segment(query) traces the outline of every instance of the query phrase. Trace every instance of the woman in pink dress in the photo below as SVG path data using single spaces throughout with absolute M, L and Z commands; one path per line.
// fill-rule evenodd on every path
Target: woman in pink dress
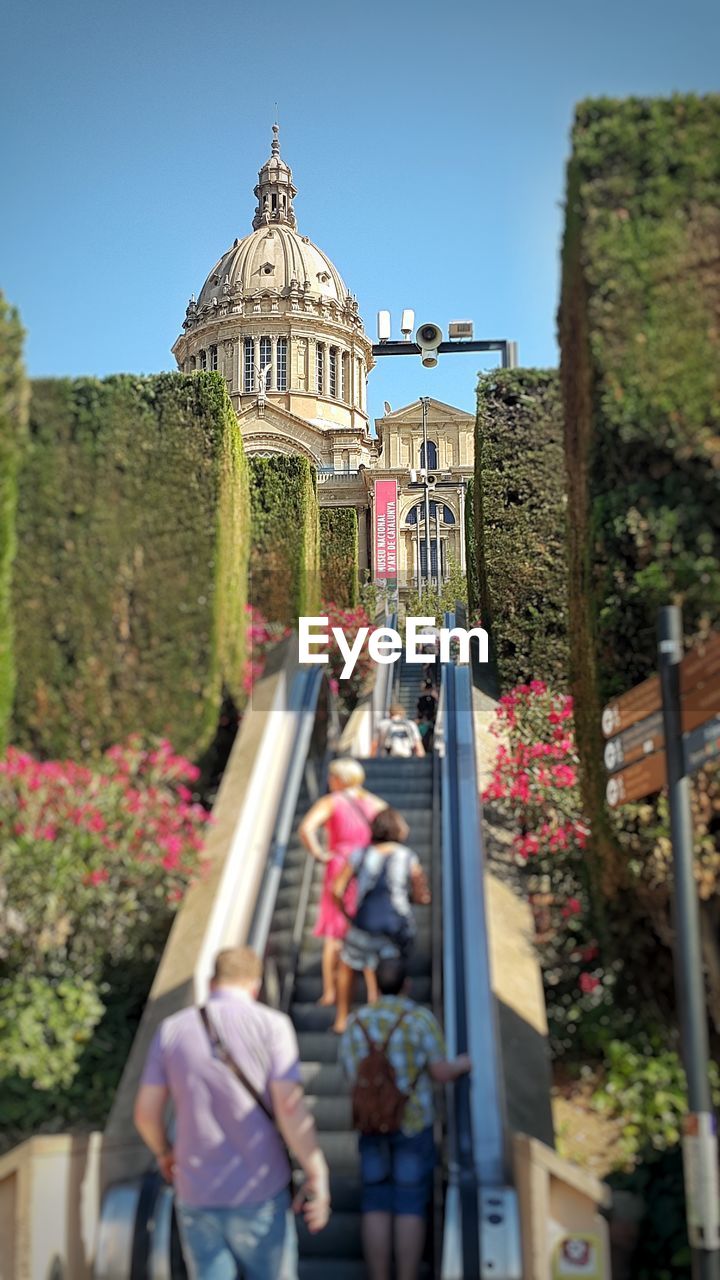
M 312 856 L 325 865 L 324 881 L 314 933 L 324 939 L 322 962 L 323 993 L 320 1000 L 321 1005 L 333 1005 L 336 998 L 336 973 L 341 945 L 348 927 L 348 919 L 333 897 L 332 888 L 352 852 L 368 844 L 370 837 L 370 824 L 377 813 L 387 807 L 386 802 L 362 788 L 366 773 L 357 759 L 348 758 L 332 761 L 329 766 L 329 793 L 314 803 L 303 819 L 298 830 L 299 838 Z M 352 916 L 356 887 L 354 880 L 349 886 L 344 901 L 346 909 Z M 319 838 L 319 830 L 325 827 L 327 850 L 323 848 Z M 375 985 L 371 974 L 368 995 L 372 999 Z

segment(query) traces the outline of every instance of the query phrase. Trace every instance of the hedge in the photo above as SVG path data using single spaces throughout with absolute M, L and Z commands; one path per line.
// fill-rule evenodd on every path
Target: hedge
M 320 529 L 315 474 L 307 459 L 294 455 L 250 458 L 251 530 L 250 584 L 252 602 L 269 621 L 294 626 L 299 616 L 317 613 L 320 601 Z
M 196 756 L 213 737 L 224 691 L 240 699 L 244 669 L 248 505 L 246 468 L 239 429 L 221 376 L 210 374 L 181 375 L 38 381 L 32 385 L 29 445 L 19 480 L 18 549 L 13 594 L 19 662 L 14 717 L 15 741 L 37 753 L 55 757 L 94 754 L 136 730 L 167 736 L 178 750 Z
M 600 709 L 609 696 L 628 688 L 656 669 L 656 613 L 660 604 L 682 603 L 687 637 L 702 633 L 720 621 L 720 343 L 717 250 L 720 226 L 720 96 L 689 96 L 660 100 L 588 101 L 577 107 L 568 172 L 560 329 L 569 493 L 569 597 L 576 721 L 586 806 L 593 821 L 609 892 L 624 878 L 627 852 L 620 856 L 605 813 Z
M 320 510 L 320 545 L 321 591 L 323 600 L 330 601 L 346 608 L 354 607 L 358 603 L 359 593 L 358 568 L 358 518 L 355 508 L 328 508 Z
M 503 370 L 479 379 L 475 453 L 474 509 L 477 579 L 481 617 L 491 637 L 502 687 L 506 690 L 519 683 L 540 678 L 561 689 L 567 681 L 567 583 L 565 553 L 565 495 L 562 443 L 562 415 L 558 374 L 550 370 Z
M 16 549 L 16 519 L 18 454 L 27 430 L 28 388 L 22 357 L 22 350 L 24 334 L 17 311 L 11 307 L 0 292 L 0 750 L 7 744 L 15 681 L 11 603 L 12 567 Z
M 466 553 L 466 570 L 468 610 L 470 618 L 476 620 L 480 610 L 480 587 L 478 573 L 478 563 L 476 543 L 475 516 L 475 486 L 474 479 L 470 478 L 467 483 L 465 505 L 465 524 L 464 533 Z

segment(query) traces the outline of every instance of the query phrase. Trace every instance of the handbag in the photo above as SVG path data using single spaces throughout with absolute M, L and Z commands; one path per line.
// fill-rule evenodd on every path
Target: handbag
M 212 1048 L 219 1060 L 228 1068 L 269 1120 L 275 1129 L 282 1144 L 288 1163 L 288 1189 L 292 1198 L 294 1192 L 292 1159 L 286 1143 L 278 1127 L 274 1114 L 260 1093 L 231 1054 L 210 1017 L 206 1006 L 200 1006 L 198 1011 Z

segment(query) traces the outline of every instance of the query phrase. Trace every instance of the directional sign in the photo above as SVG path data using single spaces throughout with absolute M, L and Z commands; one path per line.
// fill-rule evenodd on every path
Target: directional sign
M 715 713 L 720 712 L 720 670 L 705 683 L 700 684 L 692 688 L 681 696 L 681 714 L 683 731 L 688 732 L 703 724 Z
M 606 769 L 612 773 L 631 764 L 647 755 L 659 750 L 664 746 L 664 733 L 661 710 L 633 725 L 624 732 L 606 743 L 604 751 L 604 760 Z
M 660 710 L 661 704 L 661 694 L 659 676 L 654 675 L 607 705 L 602 714 L 602 729 L 606 738 L 612 737 L 628 727 Z
M 720 671 L 720 632 L 713 632 L 706 641 L 684 657 L 680 667 L 680 689 L 682 696 L 697 684 L 708 681 Z
M 693 773 L 705 764 L 720 755 L 720 716 L 717 716 L 684 737 L 685 768 L 687 773 Z
M 667 776 L 666 758 L 665 751 L 655 753 L 623 770 L 609 779 L 606 788 L 606 799 L 611 808 L 640 799 L 660 789 L 665 785 Z

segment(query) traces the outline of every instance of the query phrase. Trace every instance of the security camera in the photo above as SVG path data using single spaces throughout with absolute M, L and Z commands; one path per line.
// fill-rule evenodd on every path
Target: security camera
M 430 368 L 435 367 L 438 362 L 438 349 L 443 339 L 442 330 L 435 324 L 429 323 L 418 326 L 415 337 L 416 343 L 420 348 L 421 358 L 423 366 Z
M 414 326 L 414 322 L 415 314 L 413 310 L 409 309 L 402 310 L 401 331 L 406 338 L 409 338 Z

